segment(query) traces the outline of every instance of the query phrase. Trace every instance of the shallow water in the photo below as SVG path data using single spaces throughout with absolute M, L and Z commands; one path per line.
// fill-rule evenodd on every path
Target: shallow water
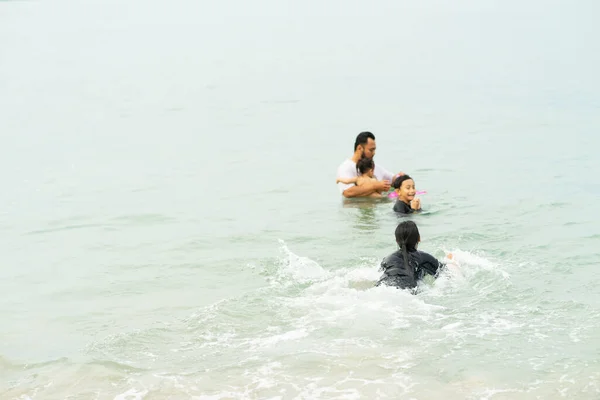
M 256 3 L 138 2 L 0 2 L 0 172 L 4 188 L 0 201 L 3 265 L 0 269 L 0 399 L 156 399 L 305 398 L 500 399 L 598 398 L 600 394 L 600 292 L 595 268 L 600 262 L 599 162 L 600 86 L 595 2 L 536 2 L 401 3 L 389 1 L 353 5 L 339 1 L 286 4 L 267 0 Z M 426 212 L 414 217 L 422 236 L 421 248 L 441 258 L 451 250 L 460 264 L 459 274 L 424 282 L 417 297 L 385 286 L 374 288 L 380 260 L 394 250 L 393 230 L 398 222 L 390 202 L 342 202 L 334 185 L 335 169 L 350 154 L 355 135 L 366 128 L 377 135 L 376 163 L 414 176 Z

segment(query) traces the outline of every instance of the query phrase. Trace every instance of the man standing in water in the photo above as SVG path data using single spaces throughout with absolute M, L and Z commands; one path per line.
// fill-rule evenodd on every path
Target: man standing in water
M 347 179 L 357 177 L 358 175 L 356 164 L 362 157 L 374 158 L 376 147 L 375 136 L 370 132 L 361 132 L 356 138 L 354 146 L 354 153 L 352 157 L 346 160 L 338 167 L 337 174 L 337 178 Z M 367 182 L 359 186 L 351 184 L 338 183 L 339 190 L 345 198 L 362 197 L 367 197 L 377 192 L 387 192 L 390 188 L 391 182 L 394 175 L 381 166 L 375 163 L 374 175 L 377 181 Z

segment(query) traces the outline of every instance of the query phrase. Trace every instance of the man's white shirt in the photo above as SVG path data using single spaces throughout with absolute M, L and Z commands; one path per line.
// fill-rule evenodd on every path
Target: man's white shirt
M 353 178 L 359 176 L 356 166 L 356 163 L 350 159 L 347 159 L 338 167 L 336 179 L 341 178 Z M 394 175 L 383 167 L 375 163 L 374 176 L 377 180 L 388 180 L 391 184 Z M 341 182 L 337 184 L 341 194 L 346 190 L 355 185 L 353 184 L 345 184 Z

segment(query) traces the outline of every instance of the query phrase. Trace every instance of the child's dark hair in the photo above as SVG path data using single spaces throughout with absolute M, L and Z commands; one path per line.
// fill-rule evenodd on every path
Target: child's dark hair
M 398 225 L 395 231 L 395 235 L 396 241 L 402 253 L 406 268 L 409 266 L 408 253 L 416 250 L 418 244 L 420 240 L 420 236 L 419 231 L 416 224 L 412 221 L 405 221 Z
M 405 174 L 406 175 L 399 176 L 393 181 L 392 186 L 393 187 L 397 189 L 401 187 L 402 183 L 403 182 L 410 179 L 410 180 L 414 180 L 410 176 Z
M 374 162 L 372 158 L 363 157 L 358 161 L 356 165 L 357 167 L 357 171 L 361 173 L 362 174 L 366 173 L 369 169 L 374 169 Z

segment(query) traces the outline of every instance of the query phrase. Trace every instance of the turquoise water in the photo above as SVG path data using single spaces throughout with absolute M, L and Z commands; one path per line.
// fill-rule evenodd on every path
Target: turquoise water
M 0 270 L 0 399 L 373 399 L 597 399 L 600 395 L 600 282 L 595 268 L 600 262 L 599 204 L 600 56 L 596 49 L 598 5 L 592 2 L 485 2 L 404 4 L 395 1 L 355 4 L 338 1 L 285 4 L 273 1 L 209 3 L 204 2 L 0 2 L 0 144 L 2 263 Z M 445 250 L 456 254 L 462 274 L 424 283 L 417 297 L 389 288 L 373 288 L 380 259 L 395 249 L 393 233 L 398 220 L 390 202 L 343 202 L 334 184 L 336 167 L 351 154 L 354 137 L 364 129 L 377 135 L 377 162 L 392 170 L 409 172 L 415 179 L 427 213 L 413 217 L 422 232 L 421 249 L 443 258 Z

